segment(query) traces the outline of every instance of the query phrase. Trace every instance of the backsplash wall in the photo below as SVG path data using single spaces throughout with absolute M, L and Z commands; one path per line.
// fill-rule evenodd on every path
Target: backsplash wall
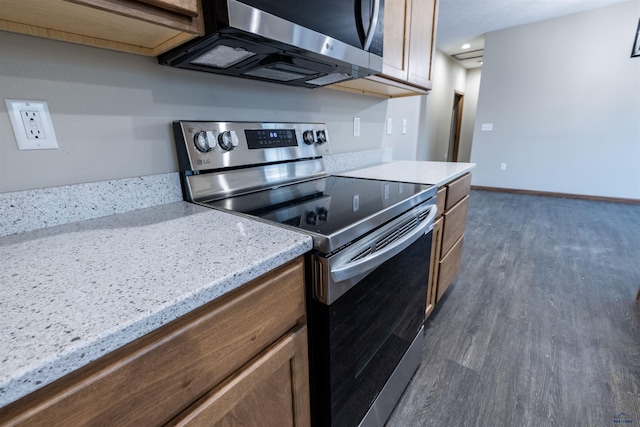
M 177 167 L 170 123 L 176 119 L 282 121 L 322 121 L 327 123 L 330 133 L 333 153 L 398 147 L 402 153 L 413 150 L 419 137 L 414 131 L 401 135 L 398 121 L 394 135 L 384 135 L 384 124 L 387 116 L 398 117 L 413 109 L 416 100 L 388 100 L 345 93 L 327 89 L 310 90 L 160 66 L 155 59 L 0 31 L 0 169 L 0 193 L 175 172 Z M 6 98 L 47 101 L 60 148 L 56 150 L 18 151 L 4 102 Z M 353 137 L 353 117 L 361 117 L 361 137 Z

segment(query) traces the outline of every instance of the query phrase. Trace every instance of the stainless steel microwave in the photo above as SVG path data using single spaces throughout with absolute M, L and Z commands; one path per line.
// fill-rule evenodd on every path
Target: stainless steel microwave
M 316 88 L 341 81 L 364 77 L 381 72 L 384 18 L 384 0 L 203 0 L 205 35 L 190 41 L 159 56 L 159 62 L 165 65 L 310 88 Z

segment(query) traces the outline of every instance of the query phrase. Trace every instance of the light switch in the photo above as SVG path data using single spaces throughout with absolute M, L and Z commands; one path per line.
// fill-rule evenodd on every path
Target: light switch
M 493 129 L 493 123 L 482 123 L 481 128 L 482 131 L 492 131 Z

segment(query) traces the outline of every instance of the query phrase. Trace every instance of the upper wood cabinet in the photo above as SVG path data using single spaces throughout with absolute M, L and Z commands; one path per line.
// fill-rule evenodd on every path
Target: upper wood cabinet
M 406 82 L 408 81 L 409 54 L 411 31 L 411 22 L 412 0 L 387 0 L 385 3 L 384 40 L 383 51 L 383 75 Z
M 385 0 L 384 13 L 384 29 L 383 70 L 381 74 L 360 79 L 334 84 L 331 88 L 370 95 L 388 97 L 396 97 L 426 94 L 432 87 L 431 79 L 432 59 L 435 46 L 435 35 L 437 16 L 437 0 Z
M 432 89 L 431 76 L 432 64 L 431 64 L 434 51 L 436 22 L 437 13 L 436 8 L 436 0 L 417 0 L 412 2 L 412 8 L 410 32 L 408 55 L 409 59 L 408 76 L 407 81 L 411 84 L 426 89 Z
M 144 55 L 155 56 L 204 32 L 201 5 L 198 0 L 6 0 L 0 0 L 0 30 L 8 31 L 60 40 Z
M 164 9 L 173 11 L 184 15 L 196 17 L 199 15 L 199 0 L 138 0 L 140 1 Z

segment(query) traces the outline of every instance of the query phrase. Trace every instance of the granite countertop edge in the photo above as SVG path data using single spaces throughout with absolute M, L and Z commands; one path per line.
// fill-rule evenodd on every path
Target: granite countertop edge
M 183 202 L 177 202 L 120 214 L 7 236 L 0 238 L 0 308 L 5 314 L 1 321 L 0 337 L 5 343 L 5 350 L 0 350 L 0 408 L 127 344 L 144 335 L 276 268 L 311 250 L 313 241 L 309 236 L 257 221 Z M 147 283 L 138 284 L 145 279 L 137 257 L 150 257 L 154 269 L 171 254 L 177 254 L 174 264 L 163 274 L 151 272 Z M 23 254 L 35 246 L 48 246 L 52 254 L 46 262 L 64 269 L 42 272 L 42 265 Z M 205 265 L 200 275 L 193 272 L 192 267 L 196 265 L 190 257 L 201 258 L 209 252 L 214 259 L 229 255 L 227 264 Z M 206 226 L 191 254 L 183 252 L 189 249 L 194 231 Z M 121 264 L 129 257 L 121 250 L 130 246 L 132 252 L 129 258 L 134 265 L 129 268 Z M 108 277 L 102 284 L 86 286 L 89 278 Z M 100 309 L 92 321 L 91 307 L 83 307 L 83 302 Z M 111 259 L 107 248 L 106 239 L 115 243 Z M 114 277 L 100 275 L 100 266 L 105 266 Z M 67 302 L 68 307 L 48 299 Z M 77 262 L 69 261 L 69 257 L 78 257 Z M 84 310 L 85 318 L 80 314 L 73 314 Z M 25 265 L 35 266 L 29 270 Z M 65 282 L 74 279 L 77 283 Z M 41 302 L 31 301 L 40 298 Z
M 476 163 L 452 162 L 424 161 L 394 160 L 376 165 L 342 172 L 337 175 L 360 178 L 386 180 L 408 182 L 435 185 L 439 187 L 471 171 L 476 167 Z

